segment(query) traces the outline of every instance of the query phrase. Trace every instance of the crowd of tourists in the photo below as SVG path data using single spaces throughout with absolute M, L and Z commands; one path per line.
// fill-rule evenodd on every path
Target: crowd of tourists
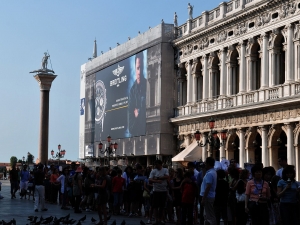
M 37 165 L 35 169 L 29 172 L 25 165 L 20 171 L 14 166 L 9 173 L 11 185 L 11 199 L 15 199 L 17 190 L 21 199 L 34 195 L 34 211 L 46 211 L 45 201 L 50 204 L 59 204 L 62 210 L 72 210 L 76 213 L 97 211 L 99 216 L 99 224 L 106 224 L 111 215 L 119 215 L 131 217 L 145 217 L 148 224 L 158 224 L 162 225 L 167 222 L 182 225 L 204 224 L 217 225 L 222 221 L 226 225 L 245 225 L 251 220 L 251 225 L 268 225 L 282 224 L 294 225 L 299 224 L 299 183 L 295 181 L 295 169 L 293 165 L 288 165 L 286 157 L 280 157 L 278 161 L 281 167 L 276 173 L 274 167 L 265 167 L 260 163 L 253 165 L 250 171 L 240 168 L 232 158 L 226 170 L 215 167 L 215 160 L 210 156 L 203 162 L 189 162 L 186 168 L 179 168 L 175 170 L 164 165 L 159 159 L 153 167 L 144 167 L 139 164 L 133 166 L 127 166 L 124 171 L 118 167 L 111 168 L 105 167 L 89 168 L 82 165 L 77 167 L 74 163 L 60 171 L 53 164 L 49 168 L 41 164 Z

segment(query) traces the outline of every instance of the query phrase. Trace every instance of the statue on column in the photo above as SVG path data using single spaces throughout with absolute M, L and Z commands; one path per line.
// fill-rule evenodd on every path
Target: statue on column
M 50 55 L 46 52 L 45 52 L 43 57 L 42 60 L 41 69 L 36 70 L 29 72 L 32 73 L 42 73 L 40 72 L 47 73 L 54 73 L 54 71 L 47 68 L 48 62 L 49 57 L 50 59 Z M 50 62 L 51 64 L 51 61 Z
M 192 20 L 193 18 L 193 10 L 194 6 L 190 5 L 190 3 L 188 3 L 188 7 L 187 10 L 188 8 L 189 20 Z
M 178 27 L 177 19 L 177 15 L 175 11 L 174 18 L 174 27 Z

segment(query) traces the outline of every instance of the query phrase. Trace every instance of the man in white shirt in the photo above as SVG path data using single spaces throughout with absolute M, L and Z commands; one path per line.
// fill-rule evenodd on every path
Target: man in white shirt
M 153 196 L 152 207 L 153 209 L 157 209 L 156 218 L 156 222 L 152 225 L 158 224 L 162 224 L 163 213 L 167 199 L 167 180 L 169 177 L 168 169 L 162 167 L 162 161 L 158 159 L 155 163 L 155 169 L 152 170 L 149 177 L 149 182 L 153 184 Z

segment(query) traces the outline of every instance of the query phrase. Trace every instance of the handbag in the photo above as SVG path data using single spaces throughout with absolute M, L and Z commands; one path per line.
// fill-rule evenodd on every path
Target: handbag
M 143 198 L 150 198 L 150 197 L 149 193 L 145 190 L 143 192 Z

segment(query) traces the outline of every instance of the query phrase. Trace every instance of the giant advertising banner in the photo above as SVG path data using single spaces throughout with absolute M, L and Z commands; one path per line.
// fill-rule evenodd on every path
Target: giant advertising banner
M 95 94 L 95 141 L 105 140 L 109 134 L 114 139 L 145 135 L 146 131 L 146 104 L 147 82 L 147 49 L 106 68 L 96 73 Z

